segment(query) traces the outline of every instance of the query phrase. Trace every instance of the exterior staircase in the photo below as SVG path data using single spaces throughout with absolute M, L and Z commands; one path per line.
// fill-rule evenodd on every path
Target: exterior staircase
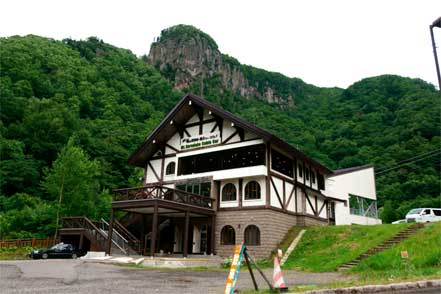
M 90 241 L 92 250 L 105 251 L 107 245 L 109 224 L 104 220 L 94 222 L 85 217 L 67 217 L 62 219 L 62 227 L 60 230 L 60 235 L 83 235 Z M 129 232 L 129 231 L 116 221 L 115 220 L 112 236 L 112 240 L 111 244 L 112 248 L 112 252 L 116 252 L 117 254 L 130 255 L 136 255 L 140 254 L 140 241 Z
M 341 265 L 338 269 L 338 271 L 344 271 L 349 269 L 359 264 L 362 260 L 378 253 L 389 248 L 407 238 L 411 235 L 415 233 L 423 227 L 424 227 L 424 223 L 419 223 L 411 226 L 402 231 L 398 232 L 396 235 L 389 239 L 384 241 L 378 245 L 372 248 L 366 252 L 360 255 L 356 258 L 352 260 Z

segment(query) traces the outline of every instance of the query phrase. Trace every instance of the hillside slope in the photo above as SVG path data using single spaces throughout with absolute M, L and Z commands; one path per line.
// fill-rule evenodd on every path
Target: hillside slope
M 432 156 L 440 145 L 440 97 L 432 85 L 420 80 L 387 75 L 365 79 L 346 89 L 319 88 L 296 79 L 240 64 L 237 60 L 220 53 L 214 40 L 206 34 L 186 25 L 177 30 L 167 30 L 152 47 L 150 56 L 139 58 L 127 50 L 115 47 L 95 38 L 79 41 L 68 39 L 59 41 L 31 35 L 23 37 L 17 36 L 0 39 L 0 119 L 0 189 L 0 235 L 5 236 L 31 236 L 37 231 L 43 234 L 51 230 L 53 210 L 56 206 L 55 198 L 44 187 L 45 176 L 70 138 L 99 164 L 99 193 L 103 193 L 103 207 L 109 204 L 108 191 L 114 188 L 138 185 L 142 172 L 127 165 L 127 157 L 141 142 L 186 91 L 203 92 L 205 98 L 282 138 L 331 168 L 340 168 L 373 162 L 378 168 L 394 166 L 401 163 L 401 167 L 378 176 L 377 183 L 380 206 L 385 206 L 383 220 L 390 221 L 401 217 L 409 208 L 417 206 L 439 206 L 440 182 L 439 157 Z M 410 159 L 421 154 L 430 154 L 415 162 Z

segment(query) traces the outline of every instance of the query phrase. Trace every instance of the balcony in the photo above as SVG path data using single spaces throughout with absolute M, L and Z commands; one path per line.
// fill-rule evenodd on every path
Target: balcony
M 202 208 L 210 209 L 214 208 L 213 204 L 214 200 L 212 198 L 191 193 L 166 187 L 158 185 L 150 185 L 146 186 L 131 188 L 117 189 L 113 190 L 113 203 L 119 202 L 136 201 L 161 200 L 165 202 L 168 202 L 180 204 L 189 205 Z

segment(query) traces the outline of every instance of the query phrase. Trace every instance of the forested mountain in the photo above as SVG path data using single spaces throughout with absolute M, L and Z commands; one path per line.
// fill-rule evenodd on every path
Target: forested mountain
M 433 86 L 424 81 L 388 75 L 365 79 L 345 89 L 316 87 L 294 79 L 241 64 L 236 60 L 220 53 L 214 39 L 191 26 L 177 26 L 164 31 L 152 47 L 149 55 L 139 58 L 127 50 L 114 47 L 96 38 L 90 38 L 84 41 L 69 40 L 57 41 L 36 36 L 0 38 L 0 81 L 1 85 L 0 124 L 1 161 L 0 166 L 0 237 L 14 237 L 53 234 L 57 215 L 88 215 L 93 218 L 107 216 L 110 203 L 109 191 L 114 188 L 139 185 L 140 171 L 127 165 L 126 159 L 186 91 L 199 94 L 251 122 L 274 133 L 331 168 L 339 168 L 370 163 L 375 164 L 378 171 L 377 186 L 380 205 L 385 207 L 382 216 L 386 222 L 400 218 L 412 206 L 440 206 L 440 96 Z

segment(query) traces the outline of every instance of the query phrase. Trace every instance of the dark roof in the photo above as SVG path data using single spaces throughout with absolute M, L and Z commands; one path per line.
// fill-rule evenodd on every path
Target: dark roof
M 375 166 L 371 164 L 367 164 L 369 165 L 366 165 L 354 167 L 347 168 L 343 169 L 335 170 L 331 176 L 331 177 L 353 172 L 358 171 L 365 169 L 372 168 Z
M 297 149 L 276 136 L 262 129 L 243 120 L 229 112 L 206 100 L 198 96 L 191 94 L 186 94 L 167 115 L 159 125 L 153 130 L 140 147 L 132 153 L 128 160 L 129 164 L 142 167 L 145 167 L 146 161 L 157 152 L 160 148 L 152 146 L 157 144 L 152 144 L 154 140 L 165 142 L 178 131 L 176 125 L 183 124 L 196 113 L 194 107 L 200 107 L 209 110 L 212 114 L 232 122 L 237 126 L 244 130 L 254 134 L 261 138 L 266 142 L 269 142 L 286 152 L 311 164 L 317 169 L 324 173 L 333 173 L 330 169 L 309 157 Z M 177 123 L 170 124 L 172 120 Z M 190 100 L 192 105 L 187 105 Z

